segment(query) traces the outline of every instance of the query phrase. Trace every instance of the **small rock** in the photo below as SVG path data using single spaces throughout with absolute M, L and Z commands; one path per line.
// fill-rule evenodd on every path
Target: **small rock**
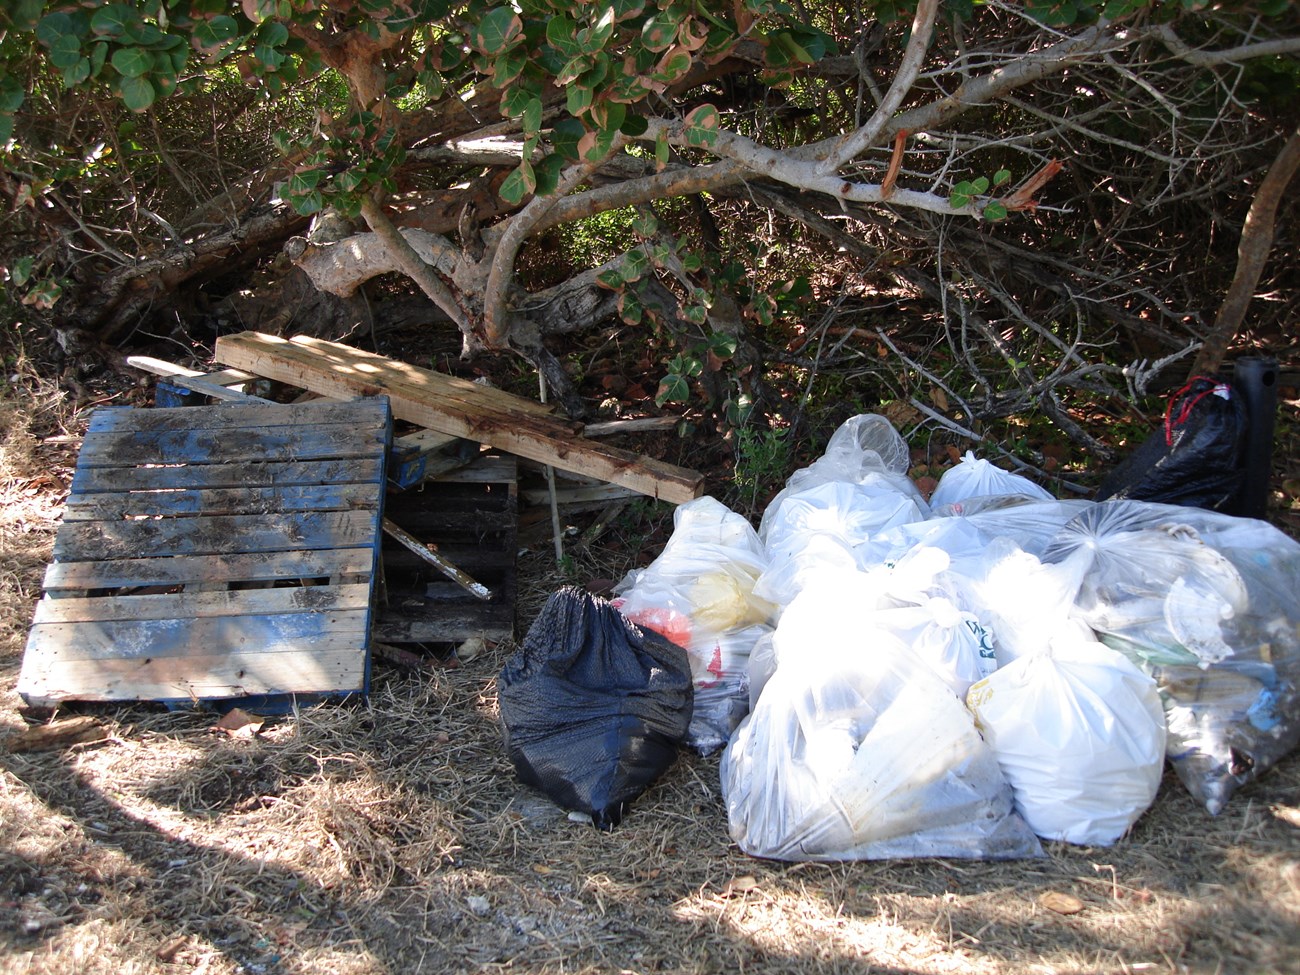
M 487 916 L 491 909 L 489 899 L 480 895 L 471 895 L 465 900 L 470 911 L 475 915 L 481 917 Z

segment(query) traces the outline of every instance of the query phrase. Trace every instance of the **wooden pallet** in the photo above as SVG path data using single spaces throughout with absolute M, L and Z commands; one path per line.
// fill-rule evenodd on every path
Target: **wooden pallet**
M 251 403 L 150 410 L 100 409 L 91 419 L 26 649 L 17 691 L 29 702 L 157 700 L 174 703 L 266 696 L 332 696 L 367 690 L 372 601 L 382 517 L 385 457 L 392 417 L 385 397 L 350 402 L 318 401 L 295 405 Z

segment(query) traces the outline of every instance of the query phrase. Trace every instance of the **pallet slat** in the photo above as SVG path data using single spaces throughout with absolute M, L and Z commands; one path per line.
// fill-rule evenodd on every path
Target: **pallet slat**
M 152 557 L 101 562 L 55 563 L 47 567 L 43 587 L 47 593 L 146 586 L 163 587 L 202 583 L 215 584 L 273 582 L 282 580 L 322 578 L 371 573 L 374 561 L 373 548 L 364 547 L 326 551 L 243 553 L 231 555 Z
M 146 552 L 156 555 L 192 555 L 350 548 L 362 545 L 372 536 L 374 512 L 360 509 L 346 512 L 304 512 L 182 518 L 159 518 L 96 522 L 73 522 L 60 527 L 54 546 L 55 558 L 62 561 L 101 561 L 133 557 Z
M 71 487 L 74 493 L 112 493 L 166 489 L 197 489 L 246 486 L 253 487 L 272 486 L 315 485 L 335 483 L 372 483 L 382 470 L 383 459 L 376 457 L 281 463 L 259 461 L 223 464 L 201 464 L 135 468 L 77 468 Z
M 375 506 L 379 501 L 380 485 L 373 483 L 355 484 L 297 485 L 268 488 L 164 489 L 118 493 L 72 493 L 65 503 L 64 522 L 111 521 L 137 516 L 176 517 L 230 515 L 251 511 L 263 511 L 270 513 L 347 510 Z

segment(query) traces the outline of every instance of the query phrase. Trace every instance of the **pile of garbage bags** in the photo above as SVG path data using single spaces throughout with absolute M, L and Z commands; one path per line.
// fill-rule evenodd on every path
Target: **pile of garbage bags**
M 1205 510 L 1131 499 L 1059 501 L 1031 482 L 967 453 L 926 501 L 908 476 L 909 449 L 885 417 L 853 417 L 833 435 L 822 458 L 795 474 L 765 511 L 759 529 L 709 497 L 679 507 L 672 537 L 658 560 L 621 581 L 614 605 L 636 633 L 657 634 L 683 655 L 692 704 L 681 742 L 705 754 L 722 747 L 721 776 L 731 836 L 749 854 L 789 860 L 830 860 L 924 856 L 1007 858 L 1041 855 L 1040 838 L 1089 845 L 1111 845 L 1134 824 L 1156 797 L 1166 759 L 1209 812 L 1218 813 L 1236 789 L 1272 766 L 1300 740 L 1300 545 L 1266 523 Z

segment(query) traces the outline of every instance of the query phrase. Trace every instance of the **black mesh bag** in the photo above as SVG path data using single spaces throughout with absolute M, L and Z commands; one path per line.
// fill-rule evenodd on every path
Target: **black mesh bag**
M 519 651 L 506 663 L 499 677 L 499 703 L 509 755 L 521 781 L 540 789 L 563 807 L 589 814 L 597 828 L 610 829 L 620 821 L 627 805 L 671 765 L 687 732 L 692 711 L 691 673 L 685 651 L 653 631 L 642 630 L 624 618 L 610 603 L 571 586 L 552 595 L 531 627 Z

